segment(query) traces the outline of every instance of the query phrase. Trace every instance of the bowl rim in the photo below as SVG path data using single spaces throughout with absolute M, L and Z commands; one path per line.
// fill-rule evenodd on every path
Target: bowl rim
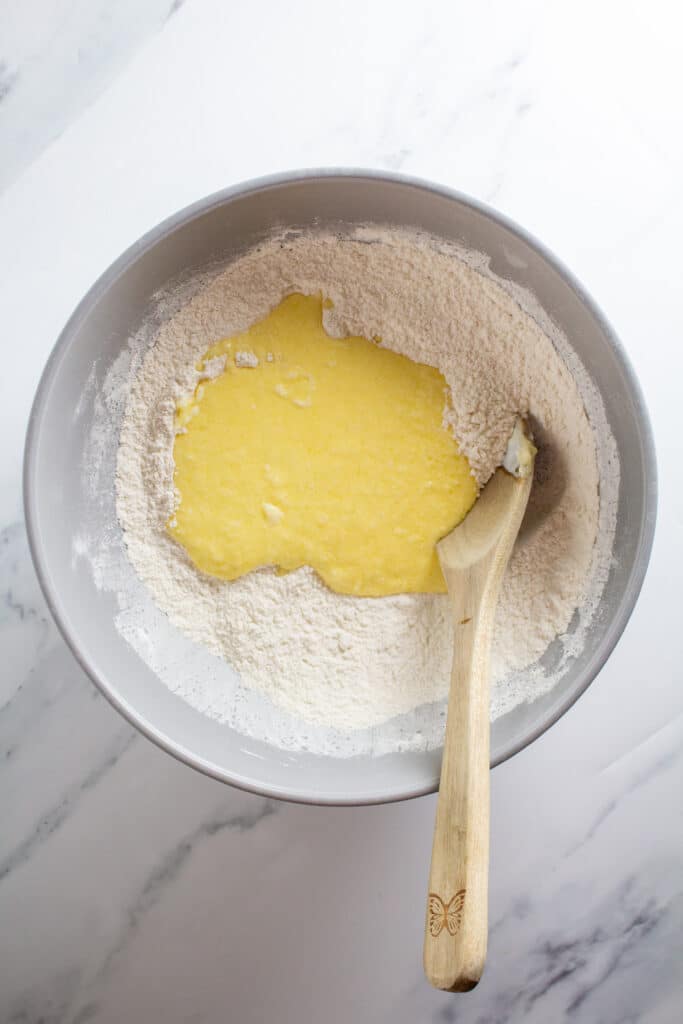
M 438 784 L 407 786 L 403 783 L 395 792 L 371 792 L 361 798 L 348 798 L 335 794 L 325 798 L 313 790 L 293 790 L 286 786 L 268 785 L 218 767 L 172 740 L 136 713 L 82 651 L 52 579 L 39 537 L 35 488 L 36 443 L 46 402 L 61 357 L 68 347 L 73 335 L 99 299 L 131 264 L 161 240 L 195 218 L 240 197 L 277 187 L 323 179 L 352 179 L 412 187 L 467 206 L 511 233 L 536 251 L 559 276 L 592 315 L 621 366 L 633 400 L 643 451 L 645 470 L 643 482 L 644 509 L 637 545 L 627 584 L 596 656 L 585 668 L 582 677 L 545 719 L 521 741 L 509 744 L 491 763 L 492 769 L 526 748 L 553 726 L 577 701 L 598 675 L 620 639 L 639 596 L 650 559 L 656 524 L 658 484 L 655 447 L 651 423 L 640 384 L 618 335 L 591 296 L 565 264 L 531 233 L 487 204 L 455 189 L 413 175 L 354 167 L 315 167 L 276 173 L 249 179 L 209 194 L 165 218 L 128 247 L 92 284 L 64 325 L 44 366 L 30 411 L 24 449 L 23 474 L 23 500 L 29 550 L 43 595 L 59 630 L 76 661 L 112 705 L 134 727 L 163 750 L 207 776 L 258 795 L 305 804 L 354 806 L 394 802 L 418 797 L 437 791 Z

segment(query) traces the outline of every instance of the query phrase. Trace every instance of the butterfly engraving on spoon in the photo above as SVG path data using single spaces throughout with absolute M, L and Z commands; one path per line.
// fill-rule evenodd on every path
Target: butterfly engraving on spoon
M 434 938 L 438 937 L 445 927 L 451 936 L 455 936 L 461 924 L 466 890 L 461 888 L 446 904 L 437 893 L 429 893 L 428 906 L 428 920 L 430 933 Z

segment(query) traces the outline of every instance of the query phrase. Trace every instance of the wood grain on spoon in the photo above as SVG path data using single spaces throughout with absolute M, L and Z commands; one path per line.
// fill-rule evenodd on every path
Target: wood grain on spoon
M 424 970 L 432 986 L 451 991 L 466 991 L 474 987 L 481 977 L 486 957 L 488 914 L 490 725 L 489 720 L 489 658 L 497 603 L 503 575 L 519 530 L 530 493 L 536 449 L 530 441 L 525 424 L 518 419 L 502 467 L 496 471 L 465 520 L 436 546 L 451 601 L 455 633 L 454 655 L 429 882 L 424 948 Z

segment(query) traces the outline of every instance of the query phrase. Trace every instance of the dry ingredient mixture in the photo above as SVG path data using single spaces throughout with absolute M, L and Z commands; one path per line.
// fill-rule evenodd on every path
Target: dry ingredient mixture
M 579 649 L 607 577 L 615 522 L 619 467 L 600 399 L 566 340 L 528 293 L 492 275 L 484 257 L 426 238 L 367 228 L 349 237 L 291 233 L 264 243 L 203 280 L 192 283 L 181 306 L 160 295 L 155 314 L 110 373 L 93 435 L 93 458 L 103 461 L 112 441 L 111 422 L 123 414 L 116 470 L 117 509 L 128 558 L 147 593 L 117 554 L 115 539 L 96 556 L 86 537 L 78 541 L 80 553 L 90 550 L 98 583 L 117 592 L 119 630 L 173 691 L 207 714 L 279 746 L 345 754 L 431 747 L 440 742 L 453 645 L 447 598 L 440 594 L 404 594 L 373 599 L 334 594 L 306 567 L 283 576 L 264 568 L 232 582 L 201 574 L 165 528 L 175 506 L 172 453 L 176 404 L 188 399 L 201 379 L 195 366 L 213 342 L 251 327 L 289 293 L 322 294 L 334 304 L 323 316 L 331 336 L 381 337 L 384 346 L 441 370 L 451 389 L 452 405 L 445 417 L 482 486 L 500 462 L 517 412 L 529 413 L 539 453 L 529 509 L 507 572 L 498 612 L 493 659 L 492 718 L 552 688 Z M 552 659 L 539 660 L 557 637 Z

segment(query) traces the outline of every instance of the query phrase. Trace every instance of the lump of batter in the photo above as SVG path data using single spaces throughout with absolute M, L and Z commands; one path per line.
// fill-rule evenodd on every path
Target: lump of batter
M 434 545 L 465 517 L 477 497 L 477 486 L 466 459 L 443 420 L 450 394 L 444 376 L 436 369 L 396 353 L 362 337 L 332 338 L 324 331 L 322 296 L 289 295 L 265 318 L 240 335 L 219 341 L 206 352 L 197 370 L 207 373 L 189 402 L 177 409 L 174 453 L 177 506 L 167 528 L 201 571 L 230 581 L 261 567 L 276 566 L 282 573 L 310 565 L 334 592 L 361 596 L 379 596 L 412 592 L 446 592 Z M 218 359 L 225 360 L 222 373 L 213 373 Z

